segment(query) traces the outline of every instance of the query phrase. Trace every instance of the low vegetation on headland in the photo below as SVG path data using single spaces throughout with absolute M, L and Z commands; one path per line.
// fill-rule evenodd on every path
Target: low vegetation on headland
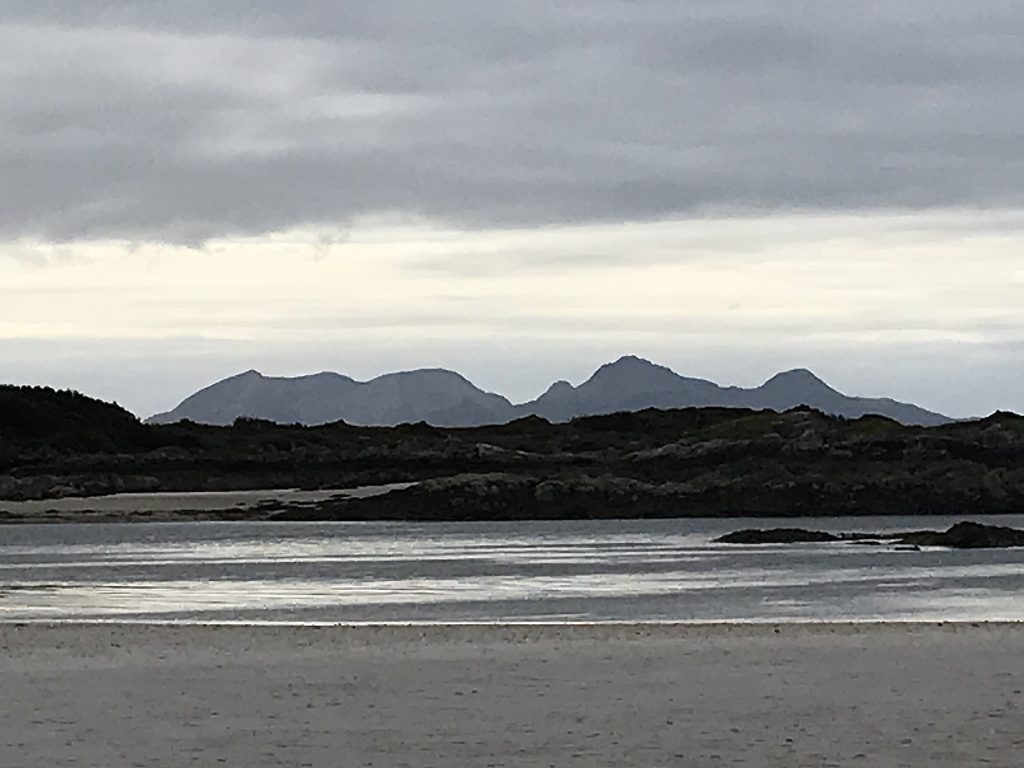
M 440 428 L 421 423 L 388 427 L 358 427 L 342 423 L 308 427 L 241 419 L 229 428 L 191 424 L 146 425 L 124 409 L 74 393 L 42 388 L 0 387 L 0 500 L 20 500 L 99 495 L 122 492 L 232 490 L 256 488 L 339 488 L 418 480 L 411 488 L 371 498 L 335 499 L 312 507 L 263 509 L 261 515 L 281 519 L 354 519 L 470 520 L 592 518 L 1024 513 L 1024 417 L 1001 412 L 984 419 L 925 428 L 906 426 L 878 416 L 849 420 L 802 408 L 784 413 L 716 408 L 642 411 L 581 418 L 559 425 L 532 416 L 503 425 L 468 428 Z

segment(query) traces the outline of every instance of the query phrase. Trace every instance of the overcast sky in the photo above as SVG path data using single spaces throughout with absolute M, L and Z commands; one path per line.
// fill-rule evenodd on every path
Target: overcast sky
M 480 385 L 519 400 L 535 396 L 557 377 L 579 382 L 601 363 L 628 352 L 647 356 L 686 374 L 751 386 L 783 368 L 805 366 L 850 394 L 889 395 L 959 416 L 1024 407 L 1024 95 L 1024 4 L 1010 0 L 852 3 L 827 0 L 576 2 L 181 0 L 170 2 L 3 0 L 0 17 L 0 380 L 68 386 L 123 403 L 142 415 L 169 408 L 199 386 L 249 367 L 280 375 L 331 369 L 361 377 L 429 364 L 457 368 Z

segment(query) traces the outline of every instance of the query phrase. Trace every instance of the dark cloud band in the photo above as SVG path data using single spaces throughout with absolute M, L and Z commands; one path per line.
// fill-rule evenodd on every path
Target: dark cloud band
M 1024 204 L 1024 104 L 1017 95 L 1024 64 L 1024 7 L 1020 3 L 919 0 L 896 4 L 818 2 L 532 2 L 342 3 L 308 0 L 287 5 L 267 0 L 172 3 L 11 0 L 0 15 L 0 237 L 57 240 L 104 237 L 181 242 L 310 226 L 343 227 L 359 216 L 383 214 L 428 218 L 463 227 L 513 227 L 785 210 L 915 209 L 964 206 L 1016 207 Z

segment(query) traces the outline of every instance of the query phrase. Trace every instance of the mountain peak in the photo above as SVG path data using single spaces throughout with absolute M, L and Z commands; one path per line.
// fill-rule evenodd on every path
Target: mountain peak
M 634 355 L 625 355 L 612 362 L 601 365 L 587 383 L 605 380 L 610 381 L 634 382 L 649 379 L 653 373 L 661 377 L 679 378 L 676 374 L 668 368 Z
M 824 381 L 807 368 L 796 368 L 790 370 L 784 371 L 777 374 L 768 379 L 763 386 L 776 385 L 795 386 L 812 384 L 825 387 L 829 387 Z
M 615 367 L 655 368 L 661 368 L 665 367 L 656 364 L 647 359 L 631 354 L 622 356 L 613 362 L 603 365 L 602 368 Z
M 565 380 L 558 380 L 549 387 L 542 396 L 555 396 L 567 394 L 575 391 L 575 387 L 573 387 L 571 383 Z
M 449 369 L 438 367 L 422 368 L 384 374 L 376 378 L 362 383 L 364 385 L 372 385 L 377 382 L 398 380 L 416 384 L 429 382 L 442 385 L 452 385 L 458 387 L 464 387 L 475 388 L 471 381 L 459 372 Z

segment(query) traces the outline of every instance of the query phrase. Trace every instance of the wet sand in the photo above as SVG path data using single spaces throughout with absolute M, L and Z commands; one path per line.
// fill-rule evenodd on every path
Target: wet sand
M 0 764 L 6 768 L 70 766 L 470 766 L 958 766 L 1019 766 L 1024 744 L 1024 625 L 836 625 L 445 627 L 177 627 L 142 625 L 6 625 L 0 627 Z

